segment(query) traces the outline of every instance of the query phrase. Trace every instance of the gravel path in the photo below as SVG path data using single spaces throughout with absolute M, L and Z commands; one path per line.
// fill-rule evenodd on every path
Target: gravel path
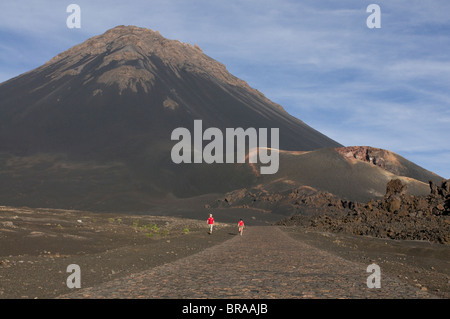
M 242 237 L 237 235 L 231 239 L 190 256 L 138 273 L 93 287 L 77 290 L 59 298 L 165 298 L 169 299 L 198 298 L 277 298 L 396 298 L 437 298 L 436 296 L 383 274 L 381 268 L 381 288 L 368 289 L 366 279 L 371 274 L 366 272 L 367 265 L 349 261 L 313 247 L 292 238 L 277 227 L 255 226 L 246 228 Z

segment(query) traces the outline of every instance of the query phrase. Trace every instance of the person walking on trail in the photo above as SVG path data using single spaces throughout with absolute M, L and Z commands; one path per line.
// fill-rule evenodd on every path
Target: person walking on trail
M 214 223 L 214 217 L 213 219 L 212 214 L 210 214 L 208 219 L 207 222 L 209 226 L 209 234 L 212 234 Z
M 241 218 L 238 223 L 238 227 L 240 236 L 242 236 L 244 227 L 245 227 L 244 224 L 243 220 Z

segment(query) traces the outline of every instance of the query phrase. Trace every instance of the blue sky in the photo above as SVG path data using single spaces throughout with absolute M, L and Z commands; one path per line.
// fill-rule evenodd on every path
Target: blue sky
M 57 54 L 91 37 L 118 25 L 134 25 L 160 31 L 163 36 L 200 46 L 206 54 L 226 65 L 229 71 L 280 104 L 292 115 L 346 146 L 365 145 L 391 150 L 424 167 L 446 178 L 450 178 L 450 0 L 385 0 L 348 0 L 344 1 L 318 0 L 293 1 L 285 0 L 220 0 L 177 0 L 93 1 L 69 0 L 14 1 L 6 0 L 0 3 L 0 83 L 43 64 Z M 368 4 L 377 3 L 381 9 L 381 29 L 369 29 L 366 24 Z M 81 7 L 81 29 L 68 29 L 66 8 L 73 2 Z

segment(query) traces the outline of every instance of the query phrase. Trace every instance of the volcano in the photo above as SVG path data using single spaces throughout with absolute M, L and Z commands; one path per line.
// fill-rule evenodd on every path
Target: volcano
M 40 67 L 0 84 L 0 204 L 97 210 L 140 211 L 154 207 L 163 201 L 225 193 L 237 189 L 256 186 L 261 183 L 272 184 L 281 177 L 276 175 L 260 177 L 251 164 L 174 164 L 169 155 L 174 144 L 170 133 L 179 126 L 192 130 L 195 120 L 202 119 L 204 127 L 227 128 L 279 128 L 279 148 L 287 153 L 287 165 L 280 164 L 282 176 L 299 175 L 294 181 L 295 185 L 324 180 L 333 172 L 333 163 L 347 161 L 340 151 L 324 152 L 319 150 L 340 150 L 343 146 L 290 115 L 279 105 L 266 98 L 263 94 L 229 73 L 224 65 L 204 54 L 198 46 L 164 38 L 159 32 L 133 26 L 120 26 L 92 38 L 58 55 Z M 359 171 L 353 170 L 352 180 L 370 180 L 374 183 L 362 183 L 365 189 L 358 189 L 356 193 L 370 193 L 366 185 L 386 181 L 377 177 L 382 169 L 371 165 L 346 165 L 347 170 L 357 166 Z M 327 183 L 316 182 L 315 187 L 331 190 L 340 190 L 343 196 L 351 197 L 354 191 L 345 192 L 339 183 L 348 183 L 348 179 L 330 178 Z M 410 177 L 411 182 L 421 188 L 427 179 L 441 179 L 426 170 L 421 169 L 421 180 Z M 292 152 L 308 153 L 299 162 Z M 321 171 L 320 162 L 329 168 Z

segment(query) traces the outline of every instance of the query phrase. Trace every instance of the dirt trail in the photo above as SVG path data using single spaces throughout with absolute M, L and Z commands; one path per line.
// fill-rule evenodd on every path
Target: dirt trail
M 89 288 L 77 290 L 70 294 L 59 296 L 63 298 L 233 298 L 408 298 L 437 298 L 436 296 L 382 273 L 381 278 L 381 288 L 368 289 L 366 282 L 369 275 L 366 271 L 368 265 L 349 261 L 294 239 L 277 227 L 255 226 L 246 228 L 243 237 L 236 235 L 231 239 L 190 256 L 179 259 L 173 262 Z

